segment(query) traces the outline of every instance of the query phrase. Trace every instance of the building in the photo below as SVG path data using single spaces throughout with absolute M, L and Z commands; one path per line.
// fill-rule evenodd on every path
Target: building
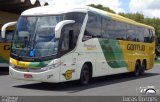
M 2 25 L 8 22 L 15 21 L 16 21 L 21 13 L 22 12 L 27 9 L 40 6 L 42 5 L 40 4 L 39 0 L 34 0 L 34 2 L 32 2 L 29 0 L 0 0 L 0 30 L 2 26 Z

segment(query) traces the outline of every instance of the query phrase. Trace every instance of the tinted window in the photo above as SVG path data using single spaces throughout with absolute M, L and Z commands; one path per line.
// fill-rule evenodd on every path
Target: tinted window
M 113 20 L 111 20 L 103 18 L 102 21 L 102 37 L 105 38 L 111 38 L 113 36 L 114 36 L 114 30 L 115 22 L 114 24 Z M 113 37 L 113 38 L 114 38 L 114 37 Z
M 110 20 L 103 18 L 102 19 L 102 27 L 101 31 L 102 35 L 102 38 L 109 38 L 109 37 L 106 27 L 107 29 L 108 21 Z
M 145 29 L 144 27 L 144 42 L 150 42 L 151 38 L 149 31 L 149 29 Z
M 85 13 L 75 12 L 70 12 L 72 13 L 67 13 L 64 15 L 64 19 L 67 20 L 75 20 L 77 22 L 75 23 L 79 23 L 82 24 L 84 20 L 86 14 Z
M 9 30 L 11 31 L 6 31 L 6 42 L 11 42 L 12 40 L 12 39 L 14 32 L 13 30 Z
M 0 32 L 0 42 L 3 42 L 3 40 L 1 36 L 1 30 Z
M 155 34 L 154 30 L 149 29 L 149 32 L 150 42 L 154 42 L 155 38 Z
M 136 33 L 138 38 L 137 39 L 138 42 L 144 42 L 144 29 L 141 27 L 136 27 Z
M 114 34 L 116 39 L 119 40 L 125 40 L 126 39 L 126 35 L 127 29 L 126 31 L 127 25 L 125 23 L 116 21 L 115 23 L 115 27 L 114 28 L 115 34 Z
M 12 30 L 7 30 L 6 33 L 6 38 L 4 39 L 2 39 L 1 34 L 0 32 L 0 42 L 11 42 L 12 41 L 12 37 L 14 33 L 14 31 Z
M 105 38 L 109 38 L 113 39 L 122 40 L 126 39 L 126 24 L 125 23 L 112 20 L 103 18 L 102 21 L 102 37 Z
M 136 27 L 133 25 L 127 24 L 127 33 L 126 31 L 127 35 L 127 40 L 130 41 L 137 41 L 136 30 L 135 31 Z
M 149 30 L 153 33 L 152 34 L 151 42 L 154 42 L 155 40 L 155 31 L 153 30 Z
M 75 20 L 75 23 L 71 25 L 73 36 L 71 37 L 73 37 L 72 41 L 73 47 L 75 47 L 78 39 L 78 37 L 80 33 L 81 28 L 86 14 L 84 13 L 76 12 L 73 12 L 65 14 L 64 19 L 67 20 Z
M 100 16 L 93 13 L 89 12 L 88 17 L 88 19 L 86 27 L 84 34 L 84 39 L 86 35 L 87 36 L 88 36 L 92 38 L 96 37 L 99 38 L 101 37 L 101 17 Z

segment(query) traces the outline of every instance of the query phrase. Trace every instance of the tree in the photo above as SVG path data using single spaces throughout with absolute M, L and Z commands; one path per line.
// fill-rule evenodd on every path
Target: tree
M 104 6 L 100 4 L 94 5 L 96 4 L 89 4 L 91 5 L 87 5 L 98 9 L 99 9 L 109 12 L 114 13 L 115 15 L 116 12 L 108 7 L 104 7 Z
M 144 15 L 137 12 L 138 13 L 126 13 L 128 14 L 123 13 L 119 13 L 119 15 L 120 15 L 127 18 L 131 19 L 138 22 L 143 23 L 144 17 Z

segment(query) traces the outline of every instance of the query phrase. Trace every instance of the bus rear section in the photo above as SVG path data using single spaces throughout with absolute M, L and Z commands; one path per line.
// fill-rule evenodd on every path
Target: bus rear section
M 10 52 L 11 45 L 12 35 L 13 37 L 15 27 L 14 26 L 12 27 L 8 27 L 6 30 L 6 34 L 4 39 L 1 34 L 0 32 L 0 67 L 8 67 L 9 66 L 9 62 Z

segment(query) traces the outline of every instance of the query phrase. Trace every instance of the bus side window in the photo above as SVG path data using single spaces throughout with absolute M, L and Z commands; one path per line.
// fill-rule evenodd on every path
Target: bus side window
M 136 27 L 136 33 L 138 36 L 137 35 L 138 39 L 137 37 L 138 41 L 139 42 L 144 42 L 144 29 L 143 31 L 142 27 Z
M 75 22 L 72 26 L 73 30 L 69 33 L 73 33 L 73 37 L 72 35 L 73 38 L 72 41 L 73 45 L 72 43 L 72 49 L 75 48 L 77 42 L 81 29 L 83 22 L 84 19 L 86 14 L 84 13 L 74 12 L 69 13 L 65 14 L 64 19 L 69 20 L 67 19 L 75 20 Z
M 85 41 L 91 38 L 101 38 L 101 17 L 91 12 L 89 12 L 88 15 L 88 19 L 86 27 L 83 38 L 83 41 Z
M 2 37 L 1 37 L 1 33 L 0 33 L 0 42 L 2 42 Z M 1 32 L 1 31 L 0 31 Z
M 144 28 L 144 42 L 150 42 L 150 36 L 149 29 Z
M 0 30 L 0 42 L 5 42 L 5 39 L 3 37 L 2 39 L 1 32 Z
M 153 35 L 152 38 L 152 42 L 156 41 L 155 40 L 155 30 L 151 30 Z
M 112 21 L 106 18 L 102 18 L 102 38 L 109 38 L 110 36 L 109 37 L 111 30 L 112 28 L 113 30 L 113 26 L 114 27 L 112 22 L 110 22 Z
M 10 31 L 6 31 L 6 36 L 5 41 L 7 42 L 11 42 L 12 40 L 12 39 L 14 32 L 13 30 L 8 30 Z
M 136 31 L 135 30 L 135 26 L 128 24 L 127 27 L 127 40 L 130 41 L 137 41 Z
M 155 38 L 153 30 L 149 29 L 150 41 L 150 43 L 154 42 Z

